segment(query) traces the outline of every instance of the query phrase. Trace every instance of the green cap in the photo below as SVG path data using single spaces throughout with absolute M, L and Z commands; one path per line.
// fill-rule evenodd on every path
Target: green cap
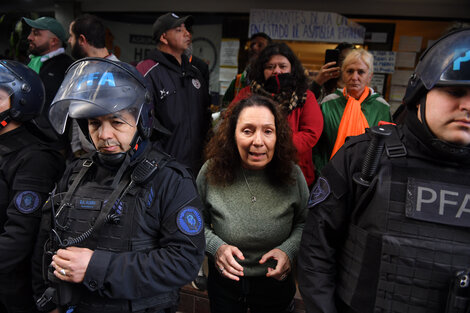
M 48 30 L 52 32 L 54 34 L 64 43 L 68 40 L 68 35 L 61 24 L 54 18 L 50 17 L 41 17 L 35 20 L 30 19 L 23 17 L 23 19 L 27 24 L 33 28 L 44 30 Z

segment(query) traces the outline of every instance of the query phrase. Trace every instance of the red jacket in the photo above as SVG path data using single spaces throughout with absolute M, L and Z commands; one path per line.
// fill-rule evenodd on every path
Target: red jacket
M 315 177 L 314 170 L 314 166 L 312 158 L 312 149 L 318 141 L 323 129 L 323 119 L 321 110 L 313 93 L 309 90 L 307 90 L 307 99 L 303 106 L 295 108 L 287 117 L 288 122 L 292 130 L 293 136 L 293 141 L 298 153 L 299 165 L 309 186 L 313 184 Z M 230 106 L 252 95 L 249 85 L 241 90 L 231 103 Z

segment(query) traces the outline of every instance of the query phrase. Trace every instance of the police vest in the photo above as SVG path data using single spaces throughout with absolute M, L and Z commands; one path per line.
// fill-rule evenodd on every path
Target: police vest
M 379 171 L 368 189 L 362 193 L 352 214 L 346 241 L 338 258 L 338 273 L 337 294 L 346 304 L 358 312 L 385 312 L 440 313 L 444 312 L 450 283 L 456 272 L 470 267 L 470 176 L 468 167 L 465 171 L 459 166 L 446 165 L 437 160 L 433 161 L 409 150 L 406 157 L 390 158 L 384 153 L 381 158 Z
M 85 179 L 83 183 L 76 188 L 70 201 L 62 210 L 56 221 L 59 229 L 58 233 L 63 243 L 68 240 L 70 245 L 114 252 L 137 251 L 148 251 L 159 248 L 158 241 L 159 237 L 158 230 L 161 225 L 149 227 L 149 224 L 160 223 L 155 219 L 150 219 L 146 211 L 152 206 L 155 199 L 155 191 L 150 183 L 143 185 L 136 185 L 125 193 L 113 206 L 105 224 L 88 236 L 86 234 L 94 224 L 103 208 L 107 203 L 116 187 L 112 186 L 103 186 Z M 146 309 L 150 312 L 155 312 L 177 305 L 178 291 L 174 291 L 136 300 L 119 300 L 102 297 L 96 292 L 90 292 L 81 284 L 73 284 L 74 291 L 81 295 L 74 298 L 76 302 L 70 304 L 78 306 L 80 312 L 122 312 L 137 311 Z M 65 194 L 57 194 L 56 202 L 63 200 Z M 131 173 L 125 173 L 122 180 L 126 179 Z M 89 170 L 93 172 L 93 164 Z M 157 164 L 164 164 L 160 160 Z M 69 241 L 75 241 L 72 245 Z

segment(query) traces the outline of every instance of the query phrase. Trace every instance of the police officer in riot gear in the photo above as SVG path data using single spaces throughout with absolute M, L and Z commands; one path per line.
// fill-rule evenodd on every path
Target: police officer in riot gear
M 338 153 L 322 171 L 322 175 L 312 191 L 309 201 L 310 209 L 299 252 L 299 287 L 308 312 L 418 312 L 437 313 L 445 312 L 451 282 L 456 273 L 464 271 L 470 266 L 470 29 L 463 29 L 444 36 L 424 52 L 408 85 L 404 99 L 408 111 L 403 126 L 388 125 L 375 127 L 363 135 L 350 138 Z
M 51 310 L 50 298 L 64 311 L 73 308 L 75 312 L 171 312 L 177 303 L 179 288 L 194 279 L 202 262 L 205 245 L 200 201 L 192 178 L 187 169 L 154 147 L 149 140 L 154 125 L 151 99 L 144 78 L 131 65 L 100 58 L 85 58 L 74 63 L 70 68 L 51 106 L 50 115 L 51 124 L 60 133 L 65 130 L 68 117 L 74 118 L 97 150 L 68 166 L 54 196 L 50 199 L 52 220 L 44 219 L 42 233 L 52 230 L 50 238 L 46 245 L 47 254 L 52 255 L 47 275 L 50 286 L 38 301 L 43 310 Z
M 44 104 L 44 87 L 39 76 L 32 70 L 20 63 L 8 60 L 0 60 L 0 252 L 0 312 L 12 313 L 27 312 L 36 312 L 31 284 L 31 257 L 41 218 L 41 207 L 55 183 L 63 172 L 64 162 L 60 154 L 49 148 L 34 135 L 39 132 L 30 121 L 39 115 Z

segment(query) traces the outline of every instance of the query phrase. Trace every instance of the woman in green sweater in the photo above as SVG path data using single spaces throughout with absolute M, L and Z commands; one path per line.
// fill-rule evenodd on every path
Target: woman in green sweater
M 259 96 L 252 96 L 231 107 L 218 132 L 209 143 L 206 151 L 207 161 L 202 168 L 197 178 L 198 190 L 205 205 L 206 243 L 206 252 L 210 255 L 209 264 L 208 290 L 212 313 L 246 312 L 249 307 L 252 313 L 265 312 L 293 312 L 293 299 L 295 292 L 294 278 L 291 271 L 298 249 L 306 215 L 306 205 L 309 193 L 305 179 L 299 167 L 294 164 L 296 152 L 292 142 L 289 126 L 275 104 L 269 99 Z

